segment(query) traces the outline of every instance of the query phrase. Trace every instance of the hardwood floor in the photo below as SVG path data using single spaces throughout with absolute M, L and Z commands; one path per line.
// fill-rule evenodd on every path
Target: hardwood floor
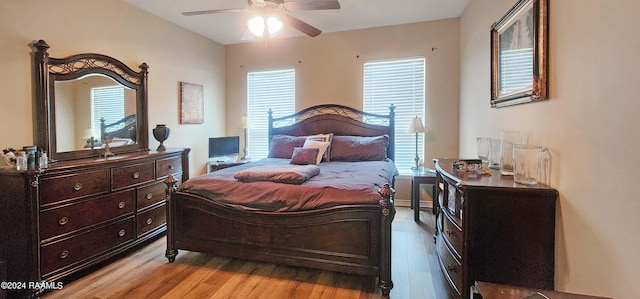
M 384 298 L 378 288 L 376 278 L 270 264 L 231 259 L 182 250 L 173 264 L 164 257 L 166 239 L 162 237 L 146 246 L 71 282 L 66 282 L 63 288 L 43 295 L 45 299 L 62 298 L 265 298 Z M 413 222 L 413 211 L 405 207 L 399 207 L 392 226 L 392 279 L 394 283 L 390 299 L 436 299 L 447 298 L 442 277 L 438 267 L 433 238 L 434 215 L 429 211 L 421 211 L 421 223 Z

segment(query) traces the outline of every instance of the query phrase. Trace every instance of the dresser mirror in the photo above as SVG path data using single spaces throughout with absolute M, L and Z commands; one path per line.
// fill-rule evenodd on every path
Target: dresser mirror
M 36 141 L 38 146 L 48 152 L 52 161 L 57 161 L 96 157 L 104 155 L 107 146 L 115 154 L 148 150 L 147 89 L 147 64 L 142 62 L 139 71 L 135 71 L 120 61 L 105 55 L 88 53 L 75 55 L 64 58 L 51 58 L 47 52 L 49 46 L 45 41 L 41 40 L 33 44 L 34 52 L 34 78 L 36 113 Z

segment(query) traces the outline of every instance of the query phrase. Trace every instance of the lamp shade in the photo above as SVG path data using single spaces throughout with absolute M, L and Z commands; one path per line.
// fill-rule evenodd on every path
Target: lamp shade
M 426 130 L 422 122 L 421 118 L 416 116 L 416 117 L 412 119 L 410 124 L 406 131 L 406 133 L 422 133 L 426 132 Z
M 93 137 L 94 132 L 93 131 L 91 128 L 87 128 L 83 130 L 83 133 L 82 138 L 84 139 L 88 139 L 92 137 Z
M 250 128 L 252 127 L 251 122 L 249 117 L 245 114 L 241 119 L 241 128 Z

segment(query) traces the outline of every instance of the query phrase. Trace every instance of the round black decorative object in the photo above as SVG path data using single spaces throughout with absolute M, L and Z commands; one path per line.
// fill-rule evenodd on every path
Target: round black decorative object
M 163 151 L 166 149 L 163 143 L 169 136 L 170 132 L 170 129 L 164 124 L 157 124 L 157 126 L 152 130 L 155 139 L 160 142 L 160 144 L 157 149 L 157 151 Z

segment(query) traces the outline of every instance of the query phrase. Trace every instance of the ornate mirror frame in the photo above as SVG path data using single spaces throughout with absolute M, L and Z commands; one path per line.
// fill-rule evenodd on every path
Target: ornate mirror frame
M 148 66 L 145 62 L 140 65 L 140 71 L 136 72 L 118 60 L 111 57 L 100 54 L 87 53 L 69 56 L 65 58 L 51 58 L 47 52 L 50 47 L 43 39 L 33 43 L 34 69 L 34 78 L 36 117 L 35 137 L 37 145 L 49 153 L 52 162 L 58 161 L 97 157 L 104 154 L 104 148 L 95 148 L 58 152 L 56 144 L 56 122 L 55 107 L 56 103 L 55 82 L 72 80 L 91 75 L 102 75 L 110 78 L 126 87 L 136 91 L 136 119 L 135 144 L 114 147 L 110 148 L 114 154 L 129 153 L 148 150 L 147 82 L 148 78 Z
M 491 26 L 491 107 L 495 108 L 535 101 L 547 100 L 548 95 L 547 81 L 548 77 L 548 59 L 547 55 L 548 49 L 548 0 L 519 0 L 502 18 Z M 506 78 L 518 78 L 511 81 L 511 86 L 502 82 Z

